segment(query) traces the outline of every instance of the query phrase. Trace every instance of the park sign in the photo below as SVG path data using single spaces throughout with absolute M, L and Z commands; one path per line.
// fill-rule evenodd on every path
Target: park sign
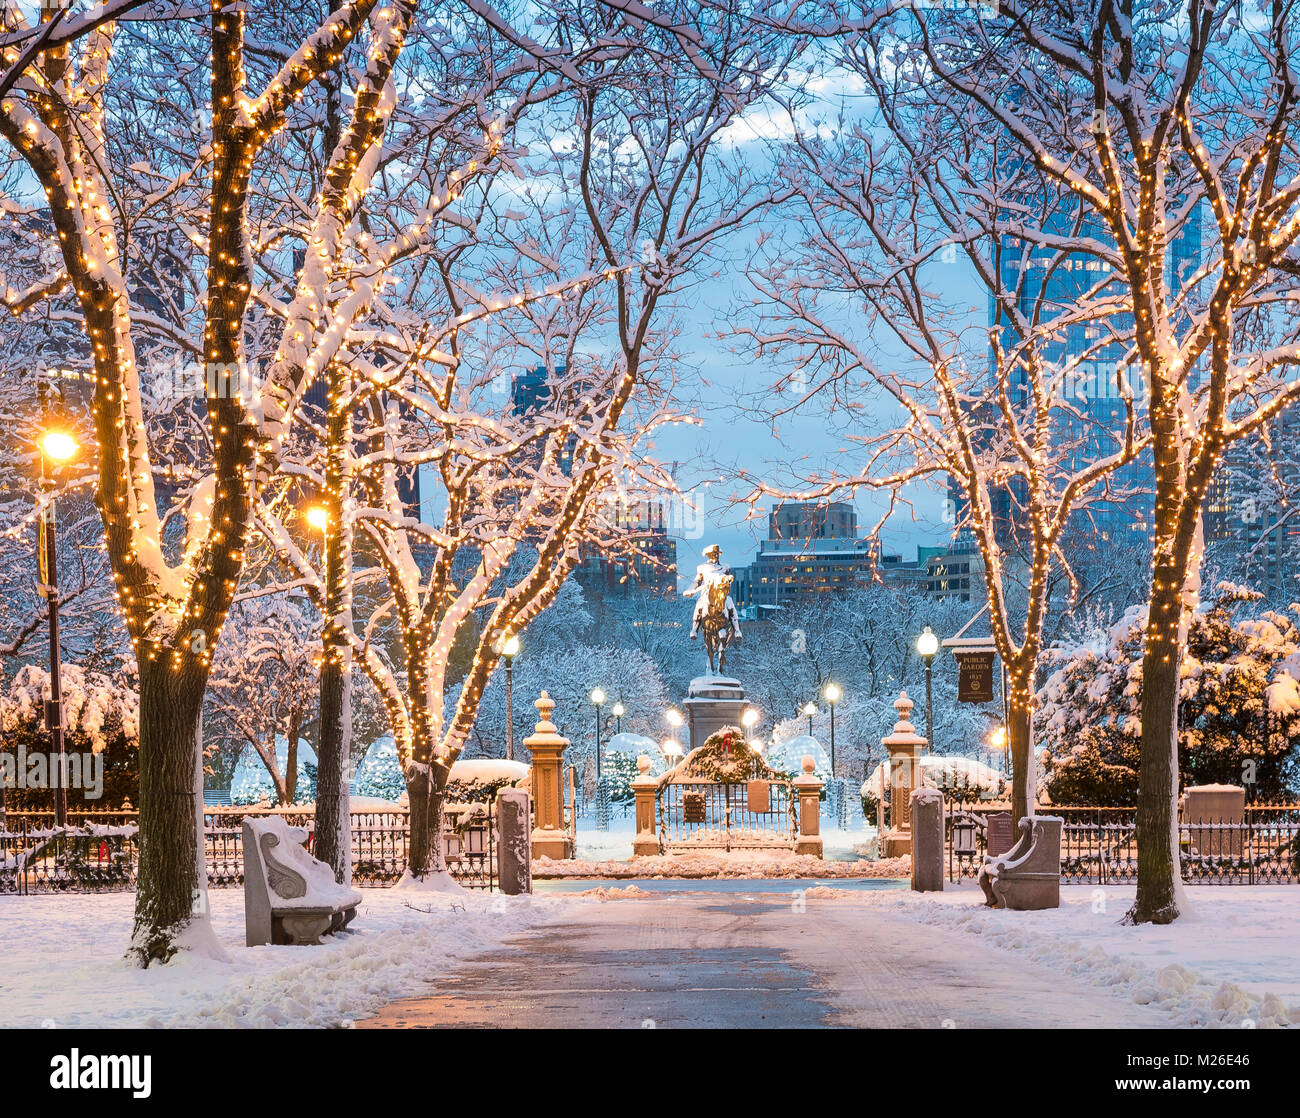
M 993 664 L 995 652 L 985 650 L 954 650 L 953 654 L 958 664 L 958 701 L 969 703 L 985 703 L 993 701 L 994 696 L 993 681 Z

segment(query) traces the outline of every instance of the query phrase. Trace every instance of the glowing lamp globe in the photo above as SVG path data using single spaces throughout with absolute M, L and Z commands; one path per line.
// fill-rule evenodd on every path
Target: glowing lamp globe
M 46 458 L 55 463 L 60 463 L 68 461 L 75 457 L 79 449 L 79 445 L 74 436 L 67 432 L 54 430 L 46 432 L 41 439 L 41 449 Z
M 938 639 L 927 624 L 922 634 L 917 638 L 916 649 L 921 656 L 927 658 L 934 656 L 937 652 L 939 647 Z

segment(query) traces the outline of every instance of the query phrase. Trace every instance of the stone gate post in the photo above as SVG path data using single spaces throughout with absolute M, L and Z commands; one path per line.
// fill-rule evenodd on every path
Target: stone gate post
M 892 733 L 882 738 L 882 744 L 889 752 L 890 816 L 891 829 L 884 837 L 884 857 L 895 857 L 912 853 L 911 804 L 910 796 L 913 790 L 922 786 L 920 754 L 928 741 L 917 733 L 909 718 L 914 704 L 903 690 L 894 705 L 899 716 Z
M 533 858 L 567 859 L 573 857 L 572 842 L 563 825 L 563 790 L 561 776 L 563 754 L 570 741 L 558 734 L 556 726 L 549 719 L 555 705 L 544 689 L 534 704 L 541 716 L 533 733 L 522 744 L 529 750 L 531 761 L 531 785 L 534 804 L 534 827 L 531 838 Z
M 653 856 L 659 853 L 659 841 L 655 828 L 655 811 L 659 780 L 649 775 L 650 761 L 647 756 L 642 755 L 637 758 L 638 776 L 632 780 L 630 785 L 635 797 L 635 812 L 636 832 L 633 845 L 633 856 Z
M 810 854 L 819 858 L 823 856 L 823 840 L 820 834 L 820 798 L 823 782 L 814 774 L 815 762 L 811 756 L 804 756 L 802 760 L 802 773 L 791 782 L 799 801 L 799 833 L 795 850 L 796 854 Z

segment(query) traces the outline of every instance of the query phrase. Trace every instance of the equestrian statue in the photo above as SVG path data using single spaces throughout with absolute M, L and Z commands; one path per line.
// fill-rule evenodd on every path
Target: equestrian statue
M 721 548 L 714 543 L 702 550 L 706 561 L 697 567 L 694 581 L 682 594 L 696 597 L 690 634 L 693 641 L 702 630 L 711 676 L 716 670 L 719 674 L 725 670 L 727 647 L 733 639 L 739 641 L 742 637 L 737 609 L 730 593 L 734 578 L 730 568 L 720 563 Z

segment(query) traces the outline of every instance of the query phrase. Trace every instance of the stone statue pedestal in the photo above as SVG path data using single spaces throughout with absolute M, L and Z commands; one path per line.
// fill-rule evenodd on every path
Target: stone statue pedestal
M 691 750 L 702 746 L 709 736 L 727 726 L 741 727 L 741 715 L 747 706 L 743 688 L 738 680 L 730 677 L 709 675 L 696 678 L 690 682 L 688 698 L 684 702 L 689 730 L 689 745 Z

